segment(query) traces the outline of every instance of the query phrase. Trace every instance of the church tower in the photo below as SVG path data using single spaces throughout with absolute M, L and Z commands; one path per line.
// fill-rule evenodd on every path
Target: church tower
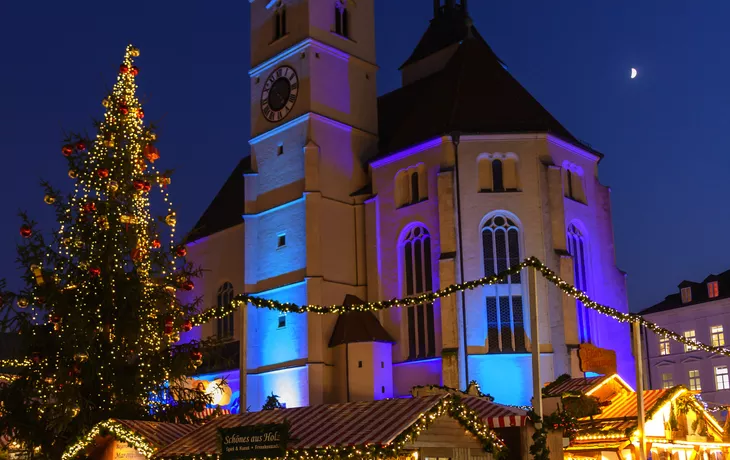
M 251 172 L 245 176 L 244 253 L 245 292 L 299 304 L 337 304 L 348 294 L 365 297 L 364 208 L 351 193 L 367 185 L 367 175 L 363 165 L 375 152 L 377 143 L 377 104 L 373 0 L 254 0 L 251 4 L 251 69 L 249 73 L 251 93 Z M 333 352 L 327 344 L 337 318 L 333 315 L 281 315 L 273 311 L 248 309 L 246 323 L 247 405 L 258 409 L 268 394 L 274 393 L 291 406 L 335 402 Z

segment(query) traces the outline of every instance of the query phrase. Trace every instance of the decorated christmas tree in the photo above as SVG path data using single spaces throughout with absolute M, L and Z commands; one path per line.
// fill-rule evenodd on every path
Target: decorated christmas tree
M 94 424 L 109 418 L 150 419 L 191 422 L 211 399 L 201 391 L 190 386 L 186 377 L 201 363 L 203 344 L 196 342 L 176 347 L 180 332 L 194 327 L 190 319 L 200 302 L 183 303 L 176 294 L 177 290 L 192 291 L 198 271 L 185 261 L 186 248 L 175 244 L 176 215 L 167 196 L 170 174 L 155 167 L 159 154 L 154 126 L 145 124 L 145 114 L 136 94 L 139 69 L 133 63 L 140 50 L 128 45 L 114 88 L 101 102 L 106 112 L 96 124 L 96 136 L 69 135 L 59 150 L 67 159 L 74 192 L 65 197 L 45 182 L 45 203 L 54 207 L 59 226 L 47 241 L 32 220 L 22 214 L 18 263 L 24 271 L 25 286 L 19 293 L 1 291 L 0 329 L 18 333 L 24 357 L 16 361 L 0 363 L 9 375 L 0 386 L 0 436 L 6 435 L 36 457 L 56 458 Z

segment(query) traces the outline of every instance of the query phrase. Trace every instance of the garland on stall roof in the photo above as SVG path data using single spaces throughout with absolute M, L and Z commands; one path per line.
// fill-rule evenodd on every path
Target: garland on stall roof
M 215 318 L 223 318 L 249 303 L 258 308 L 264 308 L 289 313 L 341 314 L 353 311 L 377 311 L 395 307 L 413 306 L 433 302 L 438 299 L 463 291 L 487 285 L 495 284 L 511 275 L 515 275 L 525 268 L 533 267 L 546 279 L 566 294 L 580 301 L 586 307 L 624 323 L 637 323 L 664 338 L 668 338 L 697 349 L 730 357 L 730 349 L 705 344 L 694 339 L 689 339 L 654 323 L 636 314 L 624 313 L 593 300 L 584 292 L 563 280 L 537 258 L 531 257 L 495 275 L 461 283 L 453 284 L 439 290 L 415 296 L 354 305 L 337 305 L 327 306 L 286 303 L 245 294 L 236 296 L 230 304 L 213 307 L 192 317 L 191 322 L 195 325 L 201 325 Z
M 357 458 L 375 459 L 390 458 L 395 458 L 424 431 L 440 417 L 447 414 L 454 418 L 463 427 L 479 439 L 485 452 L 490 453 L 498 460 L 505 458 L 507 450 L 504 444 L 481 418 L 479 414 L 464 405 L 460 397 L 453 394 L 444 398 L 432 408 L 420 415 L 417 421 L 387 445 L 371 444 L 355 446 L 333 446 L 287 450 L 285 458 L 300 460 L 315 460 Z M 219 453 L 206 453 L 190 455 L 174 455 L 175 459 L 202 460 L 213 460 L 221 458 Z
M 62 460 L 69 460 L 81 454 L 84 449 L 93 444 L 96 440 L 97 436 L 102 436 L 110 434 L 118 440 L 128 444 L 139 452 L 148 459 L 152 458 L 156 448 L 142 436 L 127 428 L 112 419 L 97 424 L 84 436 L 68 447 L 62 456 Z

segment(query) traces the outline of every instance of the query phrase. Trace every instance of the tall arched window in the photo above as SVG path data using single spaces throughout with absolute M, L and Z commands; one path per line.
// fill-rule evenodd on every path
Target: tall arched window
M 492 160 L 492 175 L 493 191 L 500 192 L 504 191 L 503 170 L 502 165 L 502 161 L 498 159 Z
M 406 229 L 401 239 L 401 248 L 403 260 L 405 296 L 410 296 L 432 291 L 431 243 L 429 231 L 424 227 L 417 224 Z M 434 307 L 432 303 L 406 307 L 409 351 L 408 359 L 415 359 L 436 356 L 435 341 Z
M 232 313 L 222 318 L 217 320 L 217 337 L 222 338 L 233 337 L 234 333 L 234 314 Z M 234 290 L 232 285 L 230 282 L 226 282 L 220 286 L 217 292 L 217 306 L 220 307 L 230 304 L 234 296 Z
M 340 35 L 345 37 L 349 37 L 349 14 L 345 4 L 343 0 L 337 0 L 335 3 L 335 32 Z
M 574 283 L 577 288 L 586 293 L 588 288 L 586 258 L 587 242 L 585 236 L 574 224 L 569 224 L 567 232 L 567 238 L 568 250 L 573 258 L 574 272 Z M 579 336 L 581 343 L 592 343 L 591 330 L 590 311 L 578 300 L 576 300 L 576 315 L 577 319 Z
M 521 273 L 508 276 L 488 288 L 486 302 L 488 330 L 488 342 L 489 352 L 526 352 L 525 340 L 524 317 L 522 296 Z M 482 229 L 483 255 L 485 276 L 492 276 L 520 263 L 520 230 L 516 223 L 510 218 L 503 214 L 496 214 L 486 221 Z
M 279 0 L 275 6 L 276 9 L 274 15 L 274 40 L 280 39 L 287 34 L 286 11 L 286 7 L 281 4 L 283 3 Z
M 418 203 L 427 199 L 428 192 L 426 172 L 424 164 L 418 164 L 401 170 L 396 174 L 395 183 L 395 203 L 397 207 L 401 207 Z
M 411 193 L 411 204 L 418 203 L 420 201 L 419 182 L 419 172 L 416 170 L 411 173 L 410 179 Z

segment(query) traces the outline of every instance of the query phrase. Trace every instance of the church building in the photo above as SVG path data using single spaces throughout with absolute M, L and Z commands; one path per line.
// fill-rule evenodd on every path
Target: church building
M 409 296 L 498 273 L 533 255 L 599 302 L 628 312 L 625 276 L 616 266 L 609 189 L 598 181 L 598 165 L 603 155 L 578 140 L 514 79 L 471 21 L 467 0 L 424 0 L 423 8 L 433 8 L 433 17 L 418 45 L 402 64 L 402 88 L 377 97 L 374 0 L 251 0 L 250 147 L 198 222 L 188 241 L 189 258 L 207 271 L 192 294 L 203 297 L 204 305 L 226 304 L 234 295 L 244 293 L 299 304 L 350 304 Z M 259 410 L 272 392 L 288 407 L 408 396 L 414 386 L 436 385 L 464 389 L 471 380 L 502 404 L 529 404 L 532 394 L 530 321 L 527 271 L 496 284 L 446 297 L 432 303 L 383 311 L 342 315 L 286 314 L 250 306 L 184 334 L 183 341 L 214 335 L 229 339 L 241 368 L 219 369 L 201 378 L 225 377 L 238 394 L 240 409 Z M 542 380 L 548 382 L 565 373 L 580 377 L 577 349 L 582 342 L 617 351 L 619 375 L 632 382 L 634 371 L 628 327 L 586 308 L 537 275 Z

